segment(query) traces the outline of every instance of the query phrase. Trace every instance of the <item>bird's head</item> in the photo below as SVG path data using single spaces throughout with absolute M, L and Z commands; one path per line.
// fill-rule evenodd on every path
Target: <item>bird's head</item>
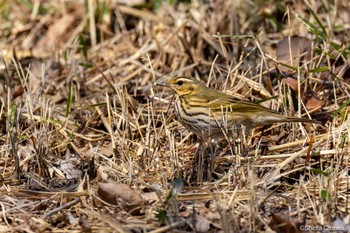
M 201 87 L 205 85 L 193 78 L 184 76 L 179 76 L 177 77 L 173 77 L 168 80 L 166 86 L 167 86 L 173 90 L 176 94 L 180 96 L 192 94 L 199 93 Z

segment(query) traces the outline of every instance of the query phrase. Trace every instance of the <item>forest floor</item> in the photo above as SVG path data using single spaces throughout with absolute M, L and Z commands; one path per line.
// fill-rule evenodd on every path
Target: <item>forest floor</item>
M 345 1 L 226 1 L 154 1 L 54 1 L 4 0 L 0 5 L 0 182 L 0 232 L 268 232 L 350 232 L 350 181 L 349 177 L 350 121 L 349 114 L 350 94 L 350 5 Z M 230 94 L 240 99 L 258 103 L 286 115 L 318 120 L 321 124 L 288 123 L 271 125 L 265 129 L 257 128 L 239 137 L 200 143 L 197 137 L 185 129 L 176 119 L 173 108 L 173 92 L 155 84 L 177 75 L 193 76 L 210 87 Z

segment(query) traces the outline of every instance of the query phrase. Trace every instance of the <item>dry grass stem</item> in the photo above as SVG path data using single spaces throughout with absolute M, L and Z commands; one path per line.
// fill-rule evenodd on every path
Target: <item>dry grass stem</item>
M 349 115 L 350 77 L 349 61 L 350 7 L 346 1 L 300 1 L 296 2 L 272 1 L 141 1 L 45 1 L 5 1 L 0 4 L 0 199 L 1 215 L 0 232 L 267 232 L 302 232 L 313 227 L 339 227 L 334 232 L 350 232 L 350 181 L 349 177 L 350 125 Z M 223 91 L 239 99 L 258 103 L 286 115 L 318 120 L 322 124 L 298 123 L 276 124 L 246 132 L 238 130 L 237 135 L 229 134 L 223 139 L 201 140 L 176 120 L 173 107 L 173 92 L 158 85 L 177 75 L 192 76 L 211 88 Z M 101 183 L 109 187 L 104 190 Z

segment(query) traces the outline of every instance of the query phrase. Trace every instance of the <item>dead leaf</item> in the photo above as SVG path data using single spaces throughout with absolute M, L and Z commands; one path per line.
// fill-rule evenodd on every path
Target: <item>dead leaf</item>
M 144 200 L 145 200 L 150 203 L 152 203 L 158 201 L 159 201 L 159 197 L 156 192 L 145 192 L 141 194 Z
M 187 218 L 191 216 L 193 214 L 192 211 L 191 211 L 187 208 L 184 210 L 179 212 L 179 216 L 182 217 Z
M 133 189 L 129 186 L 125 184 L 109 183 L 99 183 L 98 193 L 102 200 L 103 200 L 113 205 L 119 205 L 121 206 L 132 215 L 136 215 L 140 214 L 140 207 L 141 207 L 143 203 L 143 199 L 140 194 L 140 193 Z
M 202 216 L 209 220 L 210 221 L 214 222 L 215 220 L 219 220 L 220 218 L 220 214 L 216 211 L 210 210 L 212 209 L 205 207 L 203 207 L 199 209 L 198 213 Z
M 83 232 L 87 232 L 85 233 L 92 232 L 92 228 L 91 224 L 89 220 L 83 217 L 80 217 L 79 222 L 80 227 L 81 225 L 82 231 Z
M 75 217 L 74 216 L 71 212 L 64 212 L 54 216 L 53 220 L 54 224 L 58 225 L 59 224 L 65 226 L 74 224 L 78 224 L 79 221 L 80 220 Z
M 287 136 L 288 136 L 287 132 L 285 131 L 281 131 L 280 133 L 275 135 L 271 135 L 267 136 L 268 138 L 268 139 L 267 141 L 264 137 L 264 142 L 268 142 L 270 146 L 271 145 L 275 145 L 277 144 L 275 143 L 280 141 Z
M 96 178 L 101 181 L 105 181 L 107 180 L 109 176 L 108 173 L 110 169 L 109 167 L 103 166 L 99 166 L 97 169 L 96 174 Z
M 288 84 L 293 91 L 297 91 L 298 89 L 298 81 L 296 79 L 289 77 L 285 79 L 284 79 L 286 84 Z
M 315 138 L 315 133 L 313 133 L 310 139 L 307 153 L 305 161 L 305 166 L 308 166 L 310 163 L 310 156 L 313 144 L 314 144 Z
M 325 101 L 323 100 L 319 100 L 316 96 L 312 96 L 312 98 L 308 100 L 306 104 L 306 108 L 309 110 L 316 109 L 323 107 L 325 105 Z
M 2 158 L 0 160 L 0 166 L 5 166 L 7 164 L 7 160 Z
M 301 233 L 300 228 L 300 222 L 299 224 L 298 220 L 289 218 L 290 217 L 279 213 L 272 213 L 272 218 L 268 224 L 271 228 L 272 229 L 278 233 Z
M 301 92 L 304 93 L 303 96 L 303 102 L 304 102 L 307 109 L 309 110 L 321 108 L 325 105 L 325 101 L 324 100 L 320 100 L 311 89 L 309 89 L 305 91 L 304 88 L 301 88 Z M 288 78 L 285 79 L 286 84 L 288 84 L 293 91 L 296 92 L 298 91 L 298 82 L 296 79 L 288 77 Z
M 13 94 L 13 97 L 14 99 L 20 96 L 22 96 L 22 95 L 24 92 L 24 88 L 21 84 L 20 86 L 18 86 Z
M 208 232 L 210 229 L 211 225 L 211 221 L 210 221 L 206 218 L 202 216 L 198 215 L 196 215 L 196 220 L 195 227 L 197 232 Z
M 311 89 L 308 89 L 304 94 L 303 98 L 303 102 L 306 103 L 305 105 L 308 110 L 317 109 L 323 107 L 325 105 L 325 101 L 324 100 L 320 100 Z
M 109 157 L 113 155 L 114 153 L 112 146 L 112 145 L 110 142 L 108 145 L 99 147 L 98 149 L 98 153 L 100 153 L 107 157 Z M 94 151 L 92 150 L 88 151 L 91 153 Z
M 312 43 L 309 39 L 303 37 L 295 36 L 289 37 L 291 38 L 286 37 L 277 44 L 276 52 L 277 58 L 280 62 L 290 66 L 296 67 L 299 66 L 302 61 L 306 62 L 311 59 Z M 289 73 L 293 71 L 289 68 L 285 66 L 281 65 L 279 65 L 279 70 L 283 72 L 287 72 Z
M 341 65 L 335 67 L 332 72 L 330 71 L 321 72 L 319 76 L 320 81 L 321 80 L 325 80 L 327 81 L 334 73 L 338 78 L 342 78 L 346 83 L 350 83 L 350 62 L 349 64 L 345 64 Z
M 48 229 L 50 229 L 50 224 L 49 224 L 44 220 L 40 218 L 38 218 L 32 217 L 30 220 L 29 226 L 30 224 L 30 229 L 34 231 L 35 232 L 43 232 Z
M 71 29 L 73 24 L 77 19 L 77 17 L 71 14 L 67 14 L 62 17 L 49 26 L 48 30 L 45 36 L 40 40 L 38 42 L 34 47 L 33 51 L 50 53 L 59 47 L 60 47 L 60 43 L 63 43 L 68 34 L 70 27 Z
M 338 12 L 339 19 L 341 20 L 340 23 L 342 24 L 346 24 L 350 22 L 350 13 L 348 8 L 343 6 L 341 7 L 339 7 Z
M 62 160 L 58 161 L 55 164 L 60 171 L 64 174 L 66 178 L 70 180 L 73 179 L 80 179 L 82 176 L 82 172 L 75 164 L 70 161 Z

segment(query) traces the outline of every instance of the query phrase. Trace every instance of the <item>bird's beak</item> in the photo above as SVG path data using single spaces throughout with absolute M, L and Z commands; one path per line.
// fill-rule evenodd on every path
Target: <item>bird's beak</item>
M 156 81 L 154 84 L 157 86 L 162 86 L 171 88 L 170 87 L 170 85 L 168 81 Z
M 167 86 L 169 85 L 165 82 L 154 82 L 154 85 L 159 86 Z

